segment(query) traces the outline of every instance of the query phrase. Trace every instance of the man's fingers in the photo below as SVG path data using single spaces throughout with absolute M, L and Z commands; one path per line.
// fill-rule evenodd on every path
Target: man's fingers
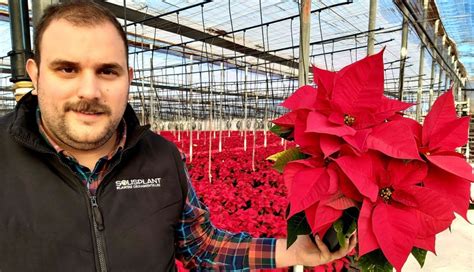
M 316 235 L 315 238 L 316 244 L 318 248 L 323 256 L 329 256 L 327 255 L 331 254 L 328 248 L 320 238 L 319 235 Z
M 339 259 L 344 257 L 350 252 L 354 249 L 357 243 L 357 235 L 356 233 L 352 233 L 347 239 L 346 237 L 345 245 L 342 247 L 337 251 L 332 254 L 333 258 L 335 259 Z
M 345 245 L 338 250 L 336 252 L 332 253 L 333 257 L 333 259 L 339 259 L 347 255 L 350 244 L 350 240 L 348 237 L 345 242 Z
M 350 238 L 349 246 L 349 250 L 348 252 L 352 251 L 355 247 L 357 244 L 357 234 L 355 231 Z

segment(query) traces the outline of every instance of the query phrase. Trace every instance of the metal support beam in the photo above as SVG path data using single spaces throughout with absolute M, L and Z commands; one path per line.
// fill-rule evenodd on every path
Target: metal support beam
M 408 30 L 408 19 L 404 16 L 403 20 L 402 33 L 402 37 L 400 55 L 400 60 L 399 83 L 399 100 L 402 101 L 403 99 L 404 77 L 404 72 L 406 63 L 407 55 Z
M 445 72 L 445 76 L 444 87 L 444 91 L 447 91 L 448 89 L 448 87 L 450 87 L 448 83 L 449 77 L 449 73 L 447 72 Z
M 438 92 L 437 96 L 438 98 L 441 94 L 442 92 L 441 83 L 442 85 L 442 80 L 443 70 L 441 64 L 439 67 L 438 85 Z
M 370 0 L 369 20 L 368 27 L 369 32 L 368 36 L 368 40 L 367 55 L 372 55 L 374 52 L 375 36 L 375 32 L 371 31 L 375 29 L 376 22 L 377 8 L 377 0 Z
M 419 67 L 418 86 L 417 94 L 416 107 L 416 119 L 419 123 L 421 121 L 422 109 L 422 100 L 423 82 L 424 62 L 424 60 L 425 46 L 421 46 L 420 51 Z
M 26 60 L 32 56 L 31 46 L 29 25 L 28 2 L 27 0 L 9 0 L 9 12 L 11 21 L 10 26 L 11 33 L 12 51 L 7 53 L 11 60 L 12 75 L 11 82 L 30 81 L 25 68 Z
M 430 82 L 429 99 L 429 103 L 428 105 L 430 110 L 434 100 L 434 91 L 435 71 L 436 61 L 434 57 L 432 60 L 431 69 Z

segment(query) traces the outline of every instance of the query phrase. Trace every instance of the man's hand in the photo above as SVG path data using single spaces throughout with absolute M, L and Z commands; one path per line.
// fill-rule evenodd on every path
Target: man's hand
M 357 242 L 357 236 L 355 232 L 348 238 L 346 240 L 345 246 L 340 248 L 337 252 L 330 252 L 326 245 L 322 242 L 320 238 L 316 236 L 316 245 L 312 242 L 309 236 L 305 235 L 300 235 L 294 243 L 286 250 L 286 239 L 281 239 L 277 240 L 276 249 L 276 267 L 285 267 L 297 265 L 302 265 L 312 267 L 328 263 L 346 256 L 349 252 L 353 250 Z

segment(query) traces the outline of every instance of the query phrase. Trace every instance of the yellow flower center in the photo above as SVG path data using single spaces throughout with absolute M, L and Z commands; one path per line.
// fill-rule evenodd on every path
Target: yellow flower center
M 349 126 L 352 126 L 353 125 L 355 121 L 355 117 L 351 116 L 352 115 L 345 114 L 344 119 L 344 123 Z
M 381 189 L 379 193 L 380 197 L 382 197 L 382 199 L 386 202 L 390 201 L 394 190 L 390 187 L 386 187 L 386 188 Z

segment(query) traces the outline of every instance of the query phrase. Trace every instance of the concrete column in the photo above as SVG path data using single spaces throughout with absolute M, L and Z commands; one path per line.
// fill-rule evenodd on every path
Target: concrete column
M 402 37 L 400 55 L 400 59 L 401 59 L 400 63 L 399 80 L 399 100 L 402 101 L 403 99 L 404 77 L 404 73 L 406 62 L 407 54 L 408 28 L 408 21 L 406 17 L 403 18 Z
M 371 55 L 374 54 L 375 34 L 372 30 L 376 29 L 375 28 L 376 23 L 377 7 L 377 0 L 370 0 L 369 17 L 368 30 L 372 32 L 368 32 L 368 40 L 367 45 L 368 43 L 367 50 L 367 55 Z
M 419 123 L 421 121 L 422 109 L 422 94 L 423 82 L 424 64 L 424 60 L 425 46 L 421 46 L 420 50 L 419 65 L 418 87 L 417 93 L 416 110 L 416 119 Z
M 310 37 L 311 15 L 311 0 L 301 0 L 300 21 L 300 35 L 299 58 L 299 67 L 298 80 L 299 86 L 307 85 L 309 82 L 309 53 Z
M 448 74 L 449 74 L 446 70 L 445 75 L 444 90 L 445 91 L 447 91 L 449 87 L 449 83 L 448 82 L 449 78 Z
M 434 80 L 435 74 L 435 66 L 436 62 L 434 58 L 432 60 L 431 70 L 430 79 L 429 102 L 429 109 L 431 109 L 431 105 L 433 104 L 434 100 L 434 86 L 435 78 Z
M 463 95 L 462 92 L 462 87 L 461 76 L 459 70 L 457 70 L 456 73 L 456 80 L 455 78 L 456 83 L 457 97 L 458 101 L 463 101 L 465 100 Z
M 438 91 L 437 96 L 438 98 L 441 94 L 442 90 L 441 86 L 442 82 L 442 78 L 443 70 L 441 64 L 439 67 L 438 83 Z

